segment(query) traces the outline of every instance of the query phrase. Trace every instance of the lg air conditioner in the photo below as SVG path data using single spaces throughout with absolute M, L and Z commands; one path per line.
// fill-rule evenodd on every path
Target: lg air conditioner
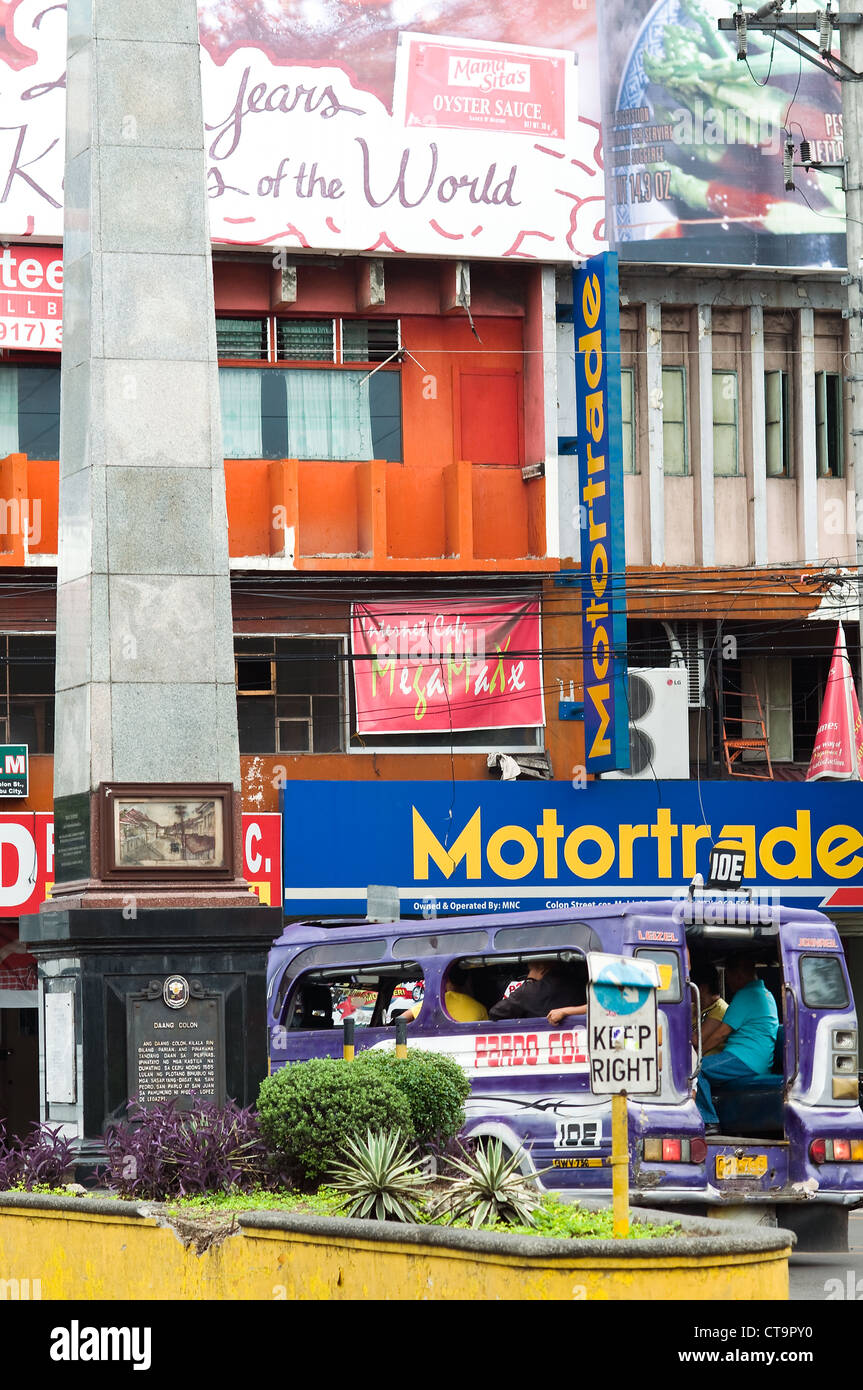
M 689 679 L 685 666 L 667 668 L 629 668 L 628 680 L 630 769 L 626 771 L 613 771 L 602 774 L 605 779 L 688 779 L 690 774 L 689 759 Z

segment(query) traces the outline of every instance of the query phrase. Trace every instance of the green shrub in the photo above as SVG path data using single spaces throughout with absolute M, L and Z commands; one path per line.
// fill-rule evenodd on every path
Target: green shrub
M 400 1059 L 391 1052 L 369 1049 L 358 1055 L 357 1062 L 363 1070 L 381 1076 L 398 1089 L 408 1102 L 417 1142 L 421 1144 L 444 1144 L 461 1130 L 465 1122 L 464 1103 L 470 1092 L 470 1083 L 461 1066 L 450 1057 L 429 1051 L 408 1048 L 406 1058 Z
M 369 1129 L 400 1133 L 407 1141 L 415 1138 L 410 1107 L 403 1094 L 376 1070 L 337 1059 L 316 1059 L 285 1066 L 262 1083 L 258 1099 L 260 1129 L 270 1149 L 297 1175 L 310 1184 L 320 1180 L 340 1155 L 345 1139 L 352 1137 L 363 1138 Z

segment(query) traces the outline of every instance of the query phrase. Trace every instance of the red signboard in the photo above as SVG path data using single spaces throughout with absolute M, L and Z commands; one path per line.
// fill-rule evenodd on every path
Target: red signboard
M 413 603 L 408 614 L 401 603 L 355 604 L 351 617 L 358 732 L 382 734 L 443 732 L 522 727 L 542 727 L 544 720 L 540 643 L 539 602 L 470 602 L 456 609 L 443 610 L 432 601 Z
M 52 812 L 0 814 L 0 918 L 17 917 L 24 914 L 37 912 L 53 886 L 54 874 L 54 825 Z M 281 906 L 281 816 L 277 813 L 243 813 L 243 835 L 244 877 L 264 905 Z
M 399 37 L 396 91 L 405 125 L 471 130 L 480 129 L 563 140 L 567 132 L 567 92 L 571 109 L 575 107 L 574 83 L 575 63 L 571 53 L 403 33 Z
M 62 250 L 58 247 L 7 246 L 0 253 L 0 348 L 43 350 L 60 349 L 62 342 L 62 299 L 63 271 Z

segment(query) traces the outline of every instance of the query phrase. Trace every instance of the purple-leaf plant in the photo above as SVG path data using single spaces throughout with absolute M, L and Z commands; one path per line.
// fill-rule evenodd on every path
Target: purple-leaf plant
M 280 1178 L 259 1131 L 257 1114 L 250 1108 L 241 1108 L 231 1101 L 222 1106 L 193 1099 L 192 1109 L 179 1109 L 173 1101 L 145 1106 L 130 1101 L 126 1119 L 111 1126 L 103 1138 L 110 1158 L 109 1181 L 112 1188 L 124 1196 L 157 1200 L 211 1191 L 248 1190 L 254 1187 L 277 1185 Z
M 22 1186 L 28 1191 L 39 1185 L 59 1186 L 65 1181 L 72 1162 L 73 1141 L 61 1135 L 60 1128 L 38 1122 L 24 1139 L 13 1136 L 8 1140 L 4 1129 L 0 1125 L 0 1191 Z

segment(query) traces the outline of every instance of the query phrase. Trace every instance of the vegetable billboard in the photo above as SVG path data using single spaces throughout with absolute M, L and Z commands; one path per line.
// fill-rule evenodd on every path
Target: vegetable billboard
M 844 264 L 844 197 L 837 176 L 794 168 L 795 190 L 785 190 L 782 157 L 785 138 L 810 141 L 812 159 L 834 164 L 844 158 L 840 83 L 764 33 L 749 31 L 747 61 L 738 61 L 735 34 L 718 30 L 717 20 L 734 15 L 733 0 L 604 0 L 599 8 L 604 69 L 604 126 L 610 238 L 624 260 L 786 266 L 834 266 Z

